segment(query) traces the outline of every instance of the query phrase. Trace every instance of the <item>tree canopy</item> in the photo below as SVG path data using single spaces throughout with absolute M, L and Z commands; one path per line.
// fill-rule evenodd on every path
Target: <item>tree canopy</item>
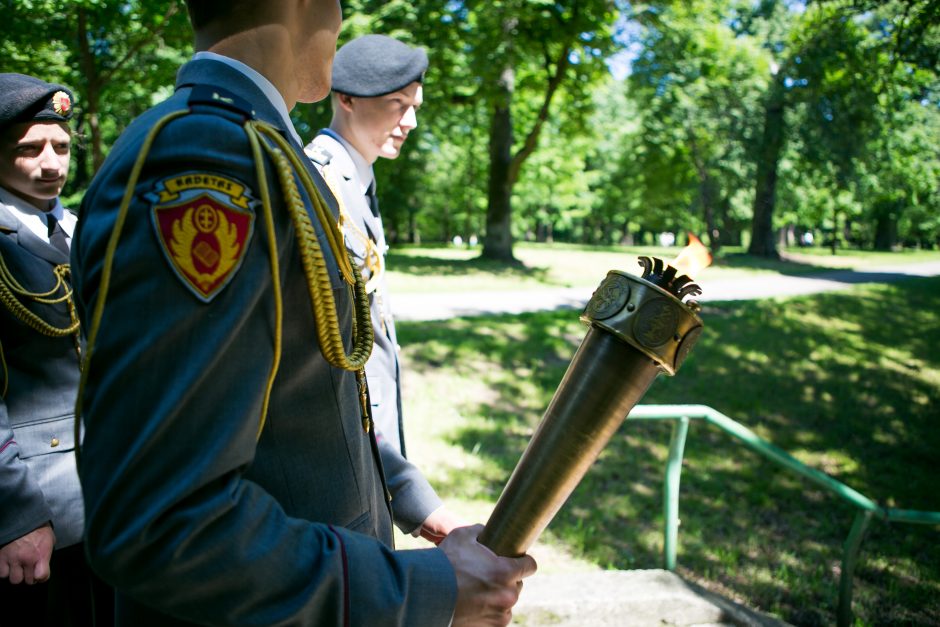
M 940 246 L 940 2 L 936 0 L 757 0 L 682 0 L 639 3 L 605 0 L 558 3 L 545 0 L 460 1 L 352 0 L 344 3 L 342 42 L 369 32 L 385 33 L 427 48 L 431 60 L 419 122 L 400 159 L 375 165 L 391 242 L 480 240 L 484 256 L 511 261 L 513 241 L 527 239 L 603 243 L 651 242 L 655 233 L 695 231 L 716 251 L 723 245 L 746 245 L 753 255 L 776 256 L 780 245 L 794 245 L 811 232 L 833 247 Z M 176 70 L 193 52 L 183 0 L 75 0 L 7 0 L 0 3 L 5 35 L 0 47 L 0 68 L 64 83 L 75 91 L 77 137 L 69 199 L 78 199 L 121 130 L 139 113 L 171 93 Z M 309 138 L 330 120 L 329 102 L 299 106 L 291 113 L 302 137 Z

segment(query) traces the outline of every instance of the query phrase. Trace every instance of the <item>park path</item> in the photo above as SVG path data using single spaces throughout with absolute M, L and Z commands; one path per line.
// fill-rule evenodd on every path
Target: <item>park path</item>
M 395 319 L 404 321 L 441 320 L 455 317 L 551 310 L 563 308 L 579 309 L 584 307 L 596 286 L 586 287 L 507 291 L 481 291 L 448 293 L 392 294 L 392 306 Z M 747 300 L 777 297 L 787 297 L 845 289 L 863 283 L 887 283 L 918 276 L 940 276 L 940 260 L 912 264 L 869 267 L 859 270 L 835 270 L 808 275 L 764 274 L 700 280 L 703 293 L 699 301 Z

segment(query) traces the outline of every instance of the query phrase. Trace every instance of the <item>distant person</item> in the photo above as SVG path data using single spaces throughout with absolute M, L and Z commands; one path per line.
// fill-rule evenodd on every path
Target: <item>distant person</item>
M 69 248 L 76 221 L 75 215 L 62 207 L 59 196 L 67 179 L 70 164 L 72 93 L 65 87 L 22 74 L 0 73 L 0 213 L 0 290 L 6 298 L 0 299 L 0 485 L 0 623 L 12 626 L 109 625 L 114 597 L 87 566 L 82 547 L 84 512 L 74 453 L 74 409 L 80 374 L 81 347 L 78 324 L 72 303 L 69 270 Z
M 499 558 L 476 541 L 482 526 L 453 529 L 438 547 L 406 551 L 393 550 L 393 519 L 418 526 L 433 493 L 414 467 L 402 475 L 413 489 L 387 484 L 366 396 L 364 364 L 373 343 L 363 280 L 349 260 L 339 229 L 336 200 L 306 155 L 288 114 L 297 102 L 313 102 L 327 96 L 342 11 L 336 0 L 187 0 L 197 53 L 178 72 L 175 94 L 138 117 L 118 139 L 84 197 L 73 253 L 76 300 L 89 337 L 80 407 L 87 429 L 79 465 L 87 515 L 86 547 L 92 567 L 116 587 L 118 624 L 132 627 L 198 625 L 316 626 L 508 624 L 523 578 L 535 571 L 535 560 Z
M 396 159 L 410 132 L 417 127 L 417 112 L 423 102 L 423 77 L 429 63 L 424 49 L 412 47 L 389 36 L 371 34 L 353 40 L 338 49 L 332 71 L 332 121 L 306 146 L 306 151 L 339 195 L 341 214 L 340 222 L 347 245 L 367 282 L 376 345 L 366 367 L 370 398 L 379 436 L 405 455 L 404 425 L 402 412 L 399 350 L 385 274 L 387 245 L 378 200 L 373 166 L 379 158 Z

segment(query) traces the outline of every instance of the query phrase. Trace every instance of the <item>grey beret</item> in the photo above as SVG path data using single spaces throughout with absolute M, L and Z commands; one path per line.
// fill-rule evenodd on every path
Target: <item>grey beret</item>
M 35 77 L 16 73 L 0 73 L 0 93 L 5 95 L 0 101 L 0 129 L 16 123 L 40 121 L 66 122 L 72 117 L 72 94 L 66 87 L 44 81 Z
M 421 81 L 428 66 L 428 58 L 424 48 L 414 48 L 393 38 L 382 35 L 365 35 L 343 45 L 336 53 L 332 71 L 332 90 L 358 97 L 374 97 L 394 92 L 416 81 Z

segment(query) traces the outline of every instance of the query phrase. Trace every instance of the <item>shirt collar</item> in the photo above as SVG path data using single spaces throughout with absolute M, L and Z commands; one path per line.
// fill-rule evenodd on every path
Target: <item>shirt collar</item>
M 65 219 L 64 210 L 60 198 L 56 198 L 52 209 L 47 212 L 40 210 L 28 202 L 0 186 L 0 203 L 4 204 L 28 229 L 43 240 L 48 242 L 48 229 L 46 215 L 50 214 L 54 216 L 68 236 L 72 237 L 72 223 Z
M 193 60 L 211 59 L 223 63 L 245 75 L 262 91 L 280 115 L 287 131 L 300 147 L 304 145 L 292 122 L 283 96 L 269 80 L 250 66 L 232 58 L 209 51 L 199 51 L 194 54 Z
M 359 182 L 362 187 L 362 193 L 365 194 L 374 180 L 374 172 L 372 166 L 348 141 L 335 131 L 329 128 L 324 128 L 321 132 L 328 135 L 337 141 L 341 143 L 348 153 L 354 164 Z

